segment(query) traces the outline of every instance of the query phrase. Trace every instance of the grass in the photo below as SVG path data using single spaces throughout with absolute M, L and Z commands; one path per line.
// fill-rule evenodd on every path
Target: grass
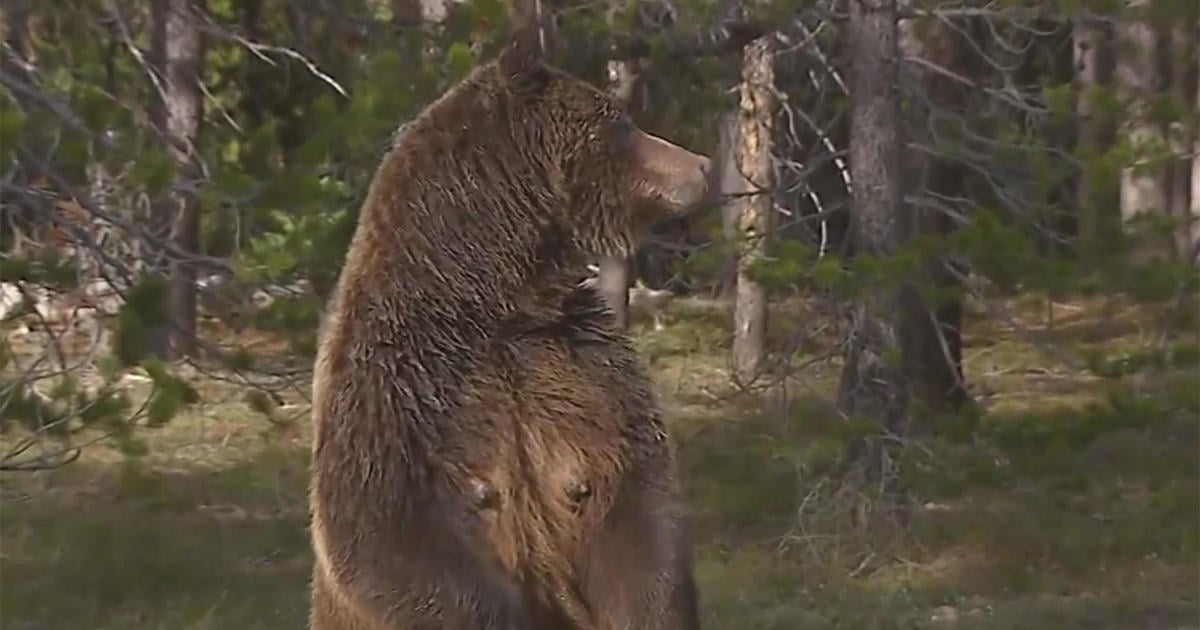
M 839 366 L 820 362 L 793 377 L 786 388 L 734 396 L 724 377 L 727 323 L 720 312 L 681 305 L 668 329 L 639 335 L 678 440 L 696 531 L 696 563 L 705 627 L 772 630 L 805 628 L 1162 629 L 1200 628 L 1200 458 L 1194 334 L 1175 342 L 1180 360 L 1143 360 L 1108 371 L 1062 367 L 1039 346 L 1052 339 L 1080 355 L 1091 349 L 1143 357 L 1153 345 L 1152 314 L 1134 307 L 1115 309 L 1116 325 L 1102 320 L 1093 304 L 1063 304 L 1054 329 L 1045 325 L 1044 306 L 1019 307 L 1015 324 L 971 321 L 966 353 L 968 376 L 986 412 L 972 417 L 918 420 L 938 424 L 929 437 L 905 450 L 903 483 L 919 501 L 903 526 L 871 512 L 876 504 L 868 492 L 836 473 L 844 436 L 829 403 Z M 100 445 L 60 471 L 0 477 L 0 627 L 5 630 L 92 629 L 275 629 L 304 627 L 311 560 L 306 535 L 307 427 L 282 431 L 209 383 L 205 404 L 164 427 L 145 431 L 150 454 L 131 462 Z

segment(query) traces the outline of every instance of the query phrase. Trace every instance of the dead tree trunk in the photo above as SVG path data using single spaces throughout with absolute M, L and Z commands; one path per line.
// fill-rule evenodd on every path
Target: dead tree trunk
M 896 0 L 852 0 L 849 25 L 851 64 L 850 167 L 853 174 L 851 232 L 856 255 L 885 258 L 895 253 L 912 229 L 902 199 L 899 122 L 898 66 L 899 56 Z M 850 307 L 850 336 L 839 386 L 838 407 L 846 416 L 877 419 L 882 433 L 902 437 L 908 425 L 910 395 L 906 376 L 898 356 L 903 352 L 898 324 L 896 291 L 888 286 L 866 286 Z M 886 495 L 895 488 L 891 462 L 882 437 L 869 437 L 850 444 L 850 459 L 864 464 L 868 479 L 879 484 Z
M 163 274 L 167 281 L 164 330 L 151 331 L 150 351 L 162 357 L 187 356 L 194 352 L 196 340 L 195 324 L 196 320 L 195 269 L 188 257 L 199 251 L 199 212 L 197 195 L 198 159 L 197 143 L 202 121 L 202 92 L 200 83 L 203 79 L 204 47 L 203 37 L 197 25 L 199 7 L 196 0 L 156 0 L 152 6 L 152 56 L 159 79 L 157 104 L 153 111 L 153 120 L 167 147 L 168 153 L 176 166 L 176 175 L 170 191 L 153 206 L 151 220 L 153 234 L 176 249 L 176 255 L 159 256 L 152 273 Z
M 766 353 L 765 342 L 768 309 L 766 289 L 752 276 L 751 269 L 765 256 L 767 243 L 772 227 L 774 176 L 772 157 L 773 120 L 775 109 L 772 37 L 766 36 L 753 41 L 743 49 L 742 78 L 739 88 L 740 99 L 737 140 L 734 153 L 737 169 L 746 187 L 738 202 L 739 209 L 737 218 L 738 248 L 735 309 L 734 314 L 733 365 L 736 379 L 743 384 L 751 382 L 763 368 Z

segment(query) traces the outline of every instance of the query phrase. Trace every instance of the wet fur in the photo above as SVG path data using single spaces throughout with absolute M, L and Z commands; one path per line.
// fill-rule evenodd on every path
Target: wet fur
M 481 68 L 406 127 L 376 173 L 324 327 L 314 376 L 314 471 L 311 493 L 314 566 L 311 626 L 314 630 L 521 629 L 698 629 L 687 538 L 669 441 L 636 357 L 592 290 L 578 287 L 581 252 L 627 248 L 648 220 L 631 214 L 626 168 L 585 135 L 617 113 L 599 92 L 582 91 L 536 63 L 504 59 Z M 586 208 L 589 216 L 569 216 L 568 207 Z

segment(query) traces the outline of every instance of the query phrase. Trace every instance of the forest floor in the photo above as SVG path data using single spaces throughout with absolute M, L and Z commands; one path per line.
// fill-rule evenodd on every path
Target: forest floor
M 954 418 L 916 417 L 924 435 L 906 444 L 901 484 L 916 499 L 903 525 L 883 514 L 879 501 L 836 471 L 846 431 L 831 411 L 839 364 L 815 360 L 780 384 L 755 392 L 733 392 L 726 375 L 728 315 L 696 302 L 679 301 L 661 332 L 638 327 L 638 336 L 677 440 L 696 533 L 696 569 L 705 628 L 737 630 L 829 628 L 1200 629 L 1200 361 L 1194 317 L 1163 338 L 1160 315 L 1118 300 L 1103 308 L 1096 297 L 1055 303 L 1051 326 L 1045 300 L 1029 298 L 1008 303 L 1011 321 L 969 319 L 965 355 L 967 375 L 983 412 Z M 164 427 L 143 431 L 150 452 L 133 461 L 99 444 L 70 466 L 44 473 L 6 473 L 0 480 L 0 628 L 7 630 L 293 629 L 305 626 L 311 559 L 306 532 L 307 422 L 280 427 L 249 409 L 229 386 L 206 381 L 201 403 Z M 802 340 L 792 362 L 798 365 L 834 349 L 817 325 L 830 317 L 800 303 L 774 306 L 772 326 Z M 1101 350 L 1108 359 L 1066 366 L 1059 355 L 1084 357 Z

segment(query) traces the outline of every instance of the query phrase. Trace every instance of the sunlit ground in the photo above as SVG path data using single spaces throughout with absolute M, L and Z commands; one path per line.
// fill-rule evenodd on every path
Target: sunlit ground
M 706 629 L 845 628 L 1200 628 L 1200 467 L 1195 322 L 1184 323 L 1192 333 L 1160 341 L 1159 315 L 1121 304 L 1105 312 L 1094 300 L 1058 304 L 1049 329 L 1044 300 L 1010 303 L 1016 323 L 970 322 L 966 358 L 969 379 L 987 413 L 980 420 L 916 418 L 935 434 L 907 448 L 903 484 L 920 498 L 905 525 L 881 515 L 882 503 L 835 472 L 842 438 L 829 401 L 837 378 L 837 364 L 816 364 L 794 374 L 784 388 L 732 396 L 725 374 L 728 324 L 717 310 L 694 302 L 677 304 L 668 328 L 638 335 L 678 438 L 697 536 L 696 564 Z M 305 625 L 310 558 L 305 528 L 308 426 L 277 427 L 246 407 L 238 393 L 208 382 L 202 406 L 147 434 L 150 453 L 133 464 L 105 447 L 91 448 L 77 464 L 47 474 L 6 474 L 0 528 L 0 626 L 4 629 L 296 629 Z M 814 328 L 829 316 L 797 304 L 778 307 L 772 324 L 781 331 Z M 1055 347 L 1083 357 L 1091 347 L 1129 360 L 1071 368 L 1052 358 Z M 798 364 L 828 349 L 829 340 L 815 334 L 793 361 Z M 1149 361 L 1145 350 L 1157 347 L 1172 351 Z

